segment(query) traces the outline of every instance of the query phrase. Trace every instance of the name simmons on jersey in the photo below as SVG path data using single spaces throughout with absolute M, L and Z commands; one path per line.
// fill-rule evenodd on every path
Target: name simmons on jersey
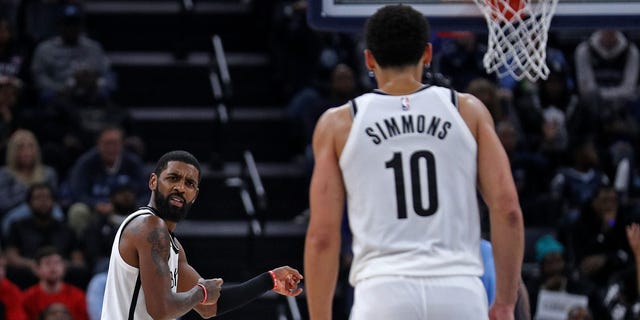
M 365 133 L 370 137 L 372 142 L 377 145 L 386 140 L 405 134 L 416 134 L 414 133 L 429 135 L 443 140 L 447 135 L 449 130 L 452 126 L 451 122 L 447 121 L 443 122 L 441 118 L 433 116 L 428 122 L 426 115 L 403 115 L 398 117 L 391 117 L 378 122 L 375 122 L 373 126 L 369 126 L 365 128 Z

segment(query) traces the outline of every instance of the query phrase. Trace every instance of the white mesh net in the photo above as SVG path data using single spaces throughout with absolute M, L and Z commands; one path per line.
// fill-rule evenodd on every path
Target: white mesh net
M 500 78 L 510 75 L 518 80 L 526 78 L 532 81 L 539 79 L 546 79 L 549 73 L 549 69 L 546 65 L 546 46 L 551 19 L 555 11 L 558 0 L 474 0 L 483 13 L 488 25 L 488 48 L 483 60 L 486 70 L 490 73 L 495 72 Z

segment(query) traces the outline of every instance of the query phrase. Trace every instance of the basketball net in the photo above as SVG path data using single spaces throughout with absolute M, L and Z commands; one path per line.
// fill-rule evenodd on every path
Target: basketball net
M 519 81 L 526 78 L 534 82 L 538 79 L 547 79 L 549 72 L 546 62 L 546 47 L 551 19 L 555 11 L 558 0 L 474 0 L 477 5 L 483 13 L 488 26 L 488 48 L 483 60 L 484 65 L 488 73 L 494 72 L 501 78 L 510 75 Z

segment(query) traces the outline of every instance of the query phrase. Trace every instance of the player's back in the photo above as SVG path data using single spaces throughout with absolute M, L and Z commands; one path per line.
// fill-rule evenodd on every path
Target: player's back
M 378 91 L 361 96 L 351 101 L 354 114 L 353 123 L 340 159 L 340 164 L 347 192 L 349 221 L 353 236 L 354 259 L 350 277 L 352 284 L 369 277 L 384 275 L 427 276 L 460 275 L 481 275 L 479 214 L 476 193 L 477 165 L 477 143 L 457 109 L 456 94 L 449 89 L 432 86 L 423 88 L 411 94 L 399 96 L 388 95 Z

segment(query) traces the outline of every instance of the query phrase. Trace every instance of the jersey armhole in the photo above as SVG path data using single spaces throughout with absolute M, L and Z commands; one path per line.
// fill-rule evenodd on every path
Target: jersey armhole
M 125 229 L 132 221 L 140 216 L 145 215 L 151 214 L 155 215 L 154 210 L 151 210 L 150 207 L 142 206 L 144 207 L 140 207 L 135 213 L 132 213 L 136 215 L 125 221 L 121 227 L 121 231 L 118 240 L 118 245 L 120 242 L 120 240 Z M 143 210 L 148 210 L 148 212 L 143 212 Z
M 353 119 L 354 119 L 357 112 L 357 106 L 354 98 L 349 101 L 350 107 L 350 111 L 352 118 Z
M 451 101 L 455 108 L 455 109 L 459 111 L 459 106 L 458 95 L 456 91 L 452 88 L 450 88 L 451 97 Z

